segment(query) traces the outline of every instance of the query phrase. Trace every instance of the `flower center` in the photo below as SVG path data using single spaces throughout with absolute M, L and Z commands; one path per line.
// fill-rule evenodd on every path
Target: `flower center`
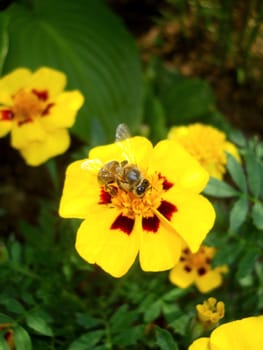
M 48 91 L 44 90 L 40 91 L 35 89 L 29 91 L 21 89 L 12 97 L 13 101 L 13 105 L 12 107 L 1 110 L 0 113 L 1 120 L 15 120 L 19 126 L 29 122 L 33 121 L 35 117 L 40 116 L 44 116 L 48 114 L 50 109 L 55 103 L 45 103 L 48 99 Z
M 13 97 L 14 104 L 12 110 L 14 114 L 17 121 L 22 123 L 28 120 L 32 120 L 34 116 L 41 114 L 41 113 L 44 108 L 44 103 L 33 91 L 29 91 L 21 90 Z
M 191 253 L 191 251 L 187 248 L 182 251 L 182 255 L 181 256 L 180 261 L 184 263 L 184 268 L 186 272 L 191 272 L 194 268 L 200 276 L 201 276 L 207 273 L 211 268 L 211 259 L 213 254 L 212 250 L 209 255 L 208 253 L 205 248 L 206 247 L 200 247 L 199 251 L 196 253 Z
M 142 198 L 137 197 L 131 192 L 126 192 L 122 190 L 118 189 L 117 195 L 111 198 L 111 201 L 114 206 L 122 211 L 123 215 L 133 219 L 136 215 L 140 215 L 147 218 L 154 216 L 153 208 L 157 209 L 160 205 L 162 200 L 161 195 L 163 191 L 163 180 L 156 174 L 153 175 L 147 178 L 152 186 L 145 194 Z
M 116 183 L 116 187 L 114 184 L 114 190 L 107 192 L 104 187 L 101 187 L 101 192 L 98 204 L 103 205 L 113 206 L 119 210 L 120 214 L 113 222 L 110 229 L 119 229 L 123 232 L 129 235 L 132 232 L 136 216 L 142 216 L 142 229 L 148 232 L 155 233 L 158 231 L 160 224 L 160 218 L 170 221 L 174 213 L 178 210 L 176 206 L 162 198 L 163 193 L 168 190 L 173 186 L 173 183 L 169 182 L 165 177 L 156 173 L 146 177 L 150 184 L 150 188 L 145 193 L 143 197 L 138 197 L 133 192 L 121 190 Z

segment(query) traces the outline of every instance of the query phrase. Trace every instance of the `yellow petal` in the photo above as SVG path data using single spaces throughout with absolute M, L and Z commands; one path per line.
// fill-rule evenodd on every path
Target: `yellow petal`
M 38 141 L 33 141 L 29 143 L 24 147 L 20 150 L 21 154 L 24 158 L 27 164 L 33 166 L 37 166 L 47 161 L 48 159 L 60 154 L 64 153 L 70 144 L 70 137 L 68 131 L 64 129 L 58 129 L 51 133 L 47 133 L 45 139 L 40 142 Z
M 193 269 L 190 271 L 189 272 L 184 269 L 185 266 L 186 265 L 179 262 L 170 272 L 169 274 L 169 278 L 172 283 L 181 288 L 186 288 L 193 284 L 196 278 L 196 273 L 194 269 Z
M 66 83 L 66 75 L 63 73 L 57 70 L 52 69 L 47 67 L 42 67 L 40 68 L 34 72 L 31 78 L 28 82 L 24 84 L 24 87 L 28 89 L 35 89 L 40 91 L 47 90 L 49 95 L 49 99 L 51 99 L 55 96 L 63 91 L 65 87 Z
M 257 317 L 250 317 L 235 321 L 224 324 L 217 328 L 213 331 L 210 337 L 210 346 L 211 350 L 219 349 L 230 350 L 253 350 L 260 349 L 263 342 L 263 316 L 259 316 Z
M 30 79 L 32 75 L 31 71 L 29 69 L 23 68 L 19 68 L 6 75 L 1 79 L 0 80 L 0 104 L 7 105 L 5 106 L 10 106 L 13 104 L 12 97 L 15 93 L 25 86 Z
M 0 121 L 0 137 L 3 137 L 8 134 L 11 130 L 13 126 L 13 121 L 9 121 L 3 120 L 5 121 Z
M 77 111 L 80 109 L 84 102 L 84 97 L 79 91 L 75 90 L 76 91 L 69 91 L 61 93 L 56 99 L 52 100 L 53 105 L 50 109 L 50 111 L 48 115 L 42 118 L 41 117 L 41 122 L 47 130 L 51 130 L 55 128 L 70 128 L 75 122 Z
M 37 142 L 41 143 L 45 141 L 47 134 L 40 122 L 39 120 L 35 119 L 34 121 L 25 123 L 21 125 L 20 126 L 15 123 L 13 128 L 11 132 L 11 143 L 12 147 L 19 149 L 23 148 L 28 147 L 29 144 L 33 142 Z
M 169 140 L 165 140 L 160 142 L 155 146 L 152 156 L 150 160 L 150 169 L 153 171 L 158 171 L 170 181 L 174 183 L 178 188 L 185 189 L 197 193 L 201 192 L 205 187 L 209 179 L 209 176 L 206 170 L 200 165 L 198 161 L 193 158 L 182 146 L 175 141 Z
M 213 226 L 215 219 L 215 213 L 214 209 L 212 205 L 206 198 L 201 195 L 197 194 L 193 194 L 186 192 L 176 192 L 175 186 L 164 194 L 164 198 L 176 206 L 177 210 L 173 215 L 170 222 L 178 233 L 185 241 L 187 245 L 191 250 L 194 254 L 199 248 L 202 242 L 206 236 Z
M 149 157 L 152 151 L 152 145 L 150 141 L 144 137 L 136 136 L 120 142 L 118 142 L 103 146 L 99 146 L 92 149 L 89 154 L 89 158 L 94 159 L 100 159 L 104 163 L 113 160 L 121 161 L 122 160 L 129 160 L 130 163 L 135 163 L 144 168 L 148 165 Z
M 94 211 L 90 213 L 90 217 L 82 223 L 77 233 L 76 248 L 79 254 L 83 259 L 92 264 L 95 263 L 114 277 L 122 277 L 130 269 L 136 258 L 138 252 L 139 236 L 138 238 L 139 232 L 134 229 L 129 235 L 118 229 L 110 229 L 111 226 L 120 213 L 119 211 L 113 208 L 109 208 L 106 210 L 97 206 Z
M 200 292 L 203 293 L 207 293 L 214 289 L 218 287 L 222 284 L 222 276 L 220 272 L 216 269 L 208 271 L 208 272 L 202 276 L 197 276 L 196 281 L 196 285 Z
M 225 142 L 224 145 L 224 150 L 232 155 L 240 162 L 241 162 L 241 159 L 239 154 L 238 151 L 237 147 L 232 143 L 230 142 Z
M 173 230 L 169 230 L 161 221 L 157 233 L 143 231 L 141 237 L 140 250 L 139 255 L 141 267 L 144 271 L 162 271 L 170 269 L 177 263 L 180 257 L 182 246 L 182 241 L 178 235 Z
M 203 337 L 196 340 L 189 346 L 188 350 L 211 350 L 211 348 L 209 346 L 209 338 L 205 337 Z M 223 349 L 222 347 L 222 350 L 226 350 L 228 349 Z M 229 350 L 231 350 L 230 348 Z
M 97 205 L 99 201 L 100 197 L 100 188 L 98 185 L 97 175 L 85 169 L 83 169 L 82 165 L 85 160 L 79 160 L 69 165 L 67 169 L 63 192 L 60 204 L 59 211 L 60 216 L 64 217 L 79 218 L 87 218 L 91 211 L 92 206 Z

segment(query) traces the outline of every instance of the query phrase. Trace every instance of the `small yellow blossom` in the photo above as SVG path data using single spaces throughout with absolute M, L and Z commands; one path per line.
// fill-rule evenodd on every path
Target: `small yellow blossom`
M 11 132 L 11 145 L 20 152 L 28 165 L 36 166 L 46 161 L 50 158 L 66 151 L 70 143 L 70 138 L 67 128 L 70 128 L 74 124 L 77 112 L 83 104 L 84 99 L 81 93 L 77 90 L 71 91 L 63 91 L 66 84 L 66 76 L 61 72 L 45 67 L 43 67 L 32 73 L 28 68 L 21 68 L 17 69 L 0 79 L 0 138 Z
M 180 260 L 170 272 L 169 274 L 169 278 L 171 282 L 181 288 L 186 288 L 195 283 L 200 292 L 206 293 L 218 287 L 222 284 L 222 273 L 228 272 L 227 265 L 220 266 L 213 268 L 211 266 L 212 260 L 217 250 L 213 247 L 201 246 L 199 250 L 195 253 L 192 253 L 189 248 L 185 248 L 182 250 Z
M 203 337 L 196 340 L 191 344 L 188 350 L 258 350 L 262 348 L 263 340 L 263 316 L 257 316 L 253 317 L 250 317 L 226 323 L 221 325 L 215 329 L 214 329 L 209 338 L 207 337 Z
M 176 140 L 178 142 L 194 157 L 198 160 L 203 167 L 207 170 L 210 175 L 221 180 L 225 172 L 227 160 L 225 152 L 232 154 L 240 162 L 238 151 L 234 144 L 226 140 L 226 135 L 221 131 L 212 126 L 196 123 L 186 126 L 172 127 L 168 134 L 168 139 Z
M 89 158 L 74 162 L 68 166 L 59 212 L 62 217 L 80 218 L 84 219 L 77 233 L 76 248 L 79 254 L 88 262 L 92 264 L 96 263 L 114 277 L 121 277 L 129 270 L 139 253 L 140 265 L 144 271 L 159 271 L 171 269 L 179 260 L 182 246 L 186 241 L 193 251 L 197 251 L 207 234 L 214 224 L 215 214 L 213 207 L 207 199 L 199 194 L 206 186 L 209 176 L 205 169 L 176 142 L 168 140 L 161 141 L 154 148 L 149 140 L 144 137 L 137 136 L 128 139 L 132 155 L 127 156 L 128 152 L 124 151 L 127 140 L 93 148 L 89 153 Z M 128 189 L 128 182 L 120 178 L 113 180 L 108 187 L 103 185 L 98 179 L 98 174 L 105 165 L 109 167 L 117 165 L 121 169 L 127 165 L 135 168 L 137 173 L 141 174 L 141 182 L 144 178 L 149 183 L 148 190 L 141 196 Z M 96 170 L 95 164 L 101 164 Z
M 210 297 L 201 304 L 198 304 L 196 307 L 198 320 L 205 326 L 210 325 L 208 326 L 213 325 L 218 323 L 218 321 L 224 317 L 225 310 L 224 303 L 221 301 L 217 301 L 214 297 Z

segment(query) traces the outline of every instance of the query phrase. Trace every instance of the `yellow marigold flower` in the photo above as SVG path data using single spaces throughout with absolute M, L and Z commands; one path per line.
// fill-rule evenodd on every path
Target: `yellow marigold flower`
M 227 161 L 225 152 L 232 154 L 236 159 L 240 161 L 238 151 L 234 144 L 226 140 L 226 135 L 214 127 L 197 123 L 188 126 L 172 127 L 168 134 L 168 139 L 176 140 L 178 142 L 194 157 L 198 160 L 203 167 L 207 170 L 210 175 L 221 180 L 226 170 L 226 165 Z
M 24 68 L 17 69 L 0 79 L 0 137 L 4 136 L 11 131 L 11 146 L 19 150 L 28 165 L 35 166 L 39 165 L 54 156 L 65 152 L 70 143 L 70 138 L 67 128 L 69 128 L 74 124 L 77 112 L 82 105 L 84 101 L 82 94 L 77 90 L 71 91 L 63 91 L 66 84 L 66 76 L 61 72 L 46 67 L 42 67 L 33 73 L 28 69 Z
M 114 277 L 121 277 L 127 272 L 135 260 L 138 253 L 141 266 L 144 271 L 160 271 L 172 268 L 180 257 L 182 242 L 186 241 L 193 251 L 198 250 L 201 243 L 213 225 L 215 217 L 215 213 L 211 204 L 206 198 L 199 194 L 206 185 L 209 175 L 180 145 L 173 141 L 166 140 L 159 142 L 154 148 L 149 140 L 143 137 L 137 136 L 128 139 L 132 155 L 127 157 L 125 149 L 126 140 L 103 146 L 95 147 L 90 151 L 88 160 L 80 160 L 73 163 L 68 167 L 59 212 L 62 217 L 85 218 L 77 233 L 76 248 L 79 254 L 88 262 L 97 264 Z M 112 166 L 119 162 L 119 170 L 131 171 L 129 167 L 137 169 L 129 174 L 130 178 L 136 177 L 136 172 L 141 174 L 141 180 L 146 179 L 149 183 L 148 190 L 142 195 L 134 193 L 131 189 L 124 187 L 129 184 L 121 177 L 107 187 L 99 183 L 97 175 L 102 168 Z M 88 164 L 100 164 L 97 170 Z
M 204 337 L 198 339 L 193 342 L 187 350 L 258 350 L 262 348 L 263 340 L 263 316 L 256 316 L 254 317 L 250 317 L 226 323 L 218 327 L 211 333 L 210 338 Z
M 220 266 L 213 269 L 211 265 L 212 260 L 217 250 L 213 247 L 201 246 L 199 250 L 193 254 L 189 248 L 185 248 L 182 250 L 180 260 L 170 272 L 169 274 L 169 278 L 171 282 L 181 288 L 186 288 L 195 283 L 200 292 L 206 293 L 218 287 L 222 284 L 222 274 L 228 270 L 226 265 Z

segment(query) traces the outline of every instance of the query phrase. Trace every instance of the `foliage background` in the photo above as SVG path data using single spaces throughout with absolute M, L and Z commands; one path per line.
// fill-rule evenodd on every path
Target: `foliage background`
M 154 0 L 135 1 L 121 0 L 101 1 L 22 0 L 0 2 L 0 67 L 2 75 L 19 66 L 35 69 L 45 65 L 64 71 L 68 77 L 68 89 L 79 88 L 85 96 L 86 101 L 72 130 L 72 145 L 68 152 L 37 168 L 28 168 L 17 153 L 10 148 L 8 137 L 0 140 L 1 179 L 0 200 L 1 231 L 0 260 L 0 323 L 11 323 L 14 333 L 17 350 L 39 349 L 73 350 L 100 349 L 187 349 L 193 335 L 191 327 L 195 314 L 195 305 L 209 296 L 201 295 L 194 286 L 183 291 L 170 284 L 166 273 L 143 273 L 137 263 L 123 279 L 113 279 L 95 266 L 89 266 L 80 259 L 74 249 L 75 233 L 79 224 L 78 220 L 62 220 L 57 213 L 66 167 L 71 161 L 84 157 L 91 146 L 113 141 L 116 124 L 126 122 L 133 132 L 148 136 L 154 142 L 165 137 L 170 126 L 198 121 L 214 125 L 225 131 L 233 142 L 239 147 L 243 160 L 241 165 L 229 157 L 227 178 L 222 182 L 211 180 L 205 192 L 217 209 L 217 222 L 206 242 L 218 248 L 215 264 L 229 264 L 230 272 L 224 280 L 223 286 L 210 294 L 226 303 L 225 321 L 262 313 L 263 300 L 262 247 L 263 212 L 262 119 L 262 26 L 263 5 L 260 0 L 249 2 L 220 1 Z M 0 348 L 7 349 L 2 330 L 0 336 Z

